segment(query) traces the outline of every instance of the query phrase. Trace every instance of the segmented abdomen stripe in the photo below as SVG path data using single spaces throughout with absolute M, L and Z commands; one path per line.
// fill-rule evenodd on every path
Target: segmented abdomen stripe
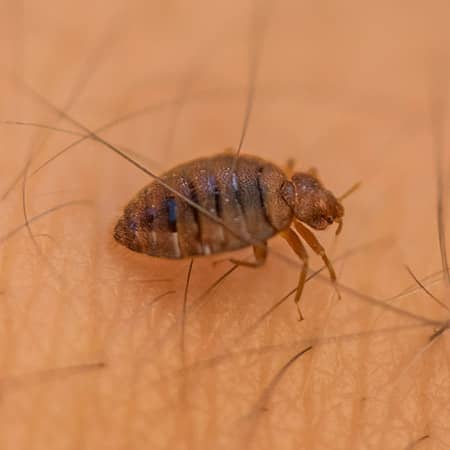
M 222 213 L 223 213 L 222 209 L 221 194 L 220 189 L 217 183 L 216 177 L 213 175 L 208 175 L 208 180 L 209 186 L 208 186 L 214 196 L 214 202 L 216 215 L 220 218 L 222 218 Z M 210 193 L 209 191 L 208 194 Z
M 177 233 L 177 210 L 176 201 L 175 197 L 166 197 L 165 201 L 166 209 L 167 207 L 168 219 L 168 226 L 169 230 L 173 233 Z
M 199 204 L 199 200 L 194 182 L 191 180 L 186 180 L 189 191 L 187 195 L 191 200 L 197 204 Z M 191 207 L 195 224 L 197 225 L 198 231 L 198 236 L 197 236 L 200 242 L 201 242 L 201 230 L 200 213 L 198 209 L 192 206 Z M 204 205 L 199 205 L 202 206 Z
M 243 200 L 242 195 L 239 184 L 239 181 L 237 176 L 234 172 L 231 177 L 231 183 L 235 197 L 237 204 L 241 214 L 244 214 L 245 208 L 246 205 L 243 204 Z
M 256 179 L 257 188 L 259 197 L 259 200 L 260 206 L 263 212 L 264 217 L 268 224 L 272 226 L 272 222 L 270 220 L 267 210 L 266 206 L 264 193 L 263 189 L 261 185 L 261 176 L 264 169 L 260 167 L 257 172 Z
M 184 194 L 196 204 L 214 213 L 222 220 L 240 221 L 244 235 L 254 230 L 264 228 L 263 224 L 257 225 L 254 221 L 257 213 L 252 212 L 251 208 L 262 208 L 258 220 L 263 220 L 273 229 L 272 223 L 269 218 L 266 203 L 266 192 L 262 181 L 263 167 L 258 167 L 253 176 L 248 181 L 248 175 L 243 175 L 247 178 L 240 178 L 238 173 L 228 174 L 225 180 L 229 185 L 225 188 L 219 184 L 215 173 L 209 173 L 203 177 L 191 177 L 187 174 L 180 175 L 179 183 L 184 185 Z M 167 230 L 178 235 L 174 237 L 174 252 L 179 253 L 175 247 L 180 247 L 180 240 L 191 239 L 191 244 L 197 244 L 205 251 L 204 239 L 208 239 L 203 235 L 201 211 L 191 205 L 187 208 L 181 199 L 168 195 L 163 202 L 167 213 Z M 191 230 L 193 230 L 195 222 L 197 233 L 193 234 L 189 233 L 190 237 L 181 230 L 190 225 L 183 223 L 183 227 L 180 226 L 179 220 L 194 220 Z M 225 228 L 221 244 L 225 250 L 227 248 L 228 234 Z M 230 196 L 227 208 L 231 208 L 224 218 L 224 196 Z M 151 228 L 154 211 L 150 207 L 147 213 L 149 224 Z M 255 202 L 246 197 L 251 193 L 258 196 Z M 180 212 L 185 210 L 193 213 L 186 215 Z M 223 228 L 219 223 L 212 226 Z M 237 226 L 236 221 L 229 226 Z M 248 183 L 253 184 L 248 187 Z M 246 191 L 242 191 L 242 186 Z M 202 193 L 198 189 L 203 189 Z M 228 217 L 229 213 L 233 216 Z

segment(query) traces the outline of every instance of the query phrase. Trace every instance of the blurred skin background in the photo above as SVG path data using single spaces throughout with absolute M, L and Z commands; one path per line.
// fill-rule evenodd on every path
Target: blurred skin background
M 127 2 L 19 2 L 3 0 L 0 18 L 0 49 L 2 54 L 0 120 L 32 122 L 65 129 L 61 132 L 28 126 L 1 124 L 0 307 L 0 449 L 162 449 L 166 448 L 439 449 L 450 448 L 449 409 L 450 379 L 447 282 L 442 270 L 438 230 L 438 168 L 443 172 L 443 207 L 448 203 L 448 68 L 450 36 L 448 2 L 295 2 L 207 1 Z M 302 299 L 305 321 L 298 323 L 292 296 L 268 314 L 264 314 L 297 285 L 300 263 L 280 238 L 271 239 L 268 262 L 258 270 L 239 268 L 222 281 L 216 281 L 232 267 L 228 262 L 211 263 L 229 255 L 194 260 L 187 292 L 189 260 L 167 261 L 133 253 L 113 242 L 112 229 L 123 207 L 150 178 L 96 141 L 87 139 L 34 174 L 35 170 L 85 132 L 53 110 L 22 83 L 93 131 L 123 116 L 127 119 L 98 133 L 158 174 L 178 163 L 239 146 L 251 78 L 256 88 L 243 150 L 282 165 L 293 157 L 299 170 L 316 167 L 324 184 L 338 196 L 359 180 L 362 187 L 345 200 L 344 230 L 337 240 L 333 228 L 316 234 L 335 263 L 343 299 L 338 300 L 325 272 L 307 283 Z M 424 282 L 444 307 L 420 290 L 389 300 L 415 284 L 405 265 L 420 279 L 435 274 Z M 321 260 L 310 252 L 312 269 L 321 268 Z M 181 319 L 185 297 L 188 310 L 184 324 Z M 442 148 L 442 161 L 436 164 L 436 148 Z M 244 250 L 232 256 L 246 258 L 252 251 Z M 443 226 L 448 231 L 448 217 L 444 207 Z M 24 227 L 24 211 L 30 220 L 29 228 Z

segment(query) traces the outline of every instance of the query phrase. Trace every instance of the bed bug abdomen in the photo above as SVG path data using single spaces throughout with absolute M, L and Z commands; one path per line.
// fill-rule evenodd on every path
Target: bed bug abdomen
M 170 186 L 218 219 L 222 224 L 212 219 L 157 182 L 153 182 L 142 189 L 126 207 L 123 215 L 117 223 L 114 236 L 116 240 L 132 250 L 155 256 L 171 258 L 179 258 L 211 254 L 234 250 L 248 246 L 249 242 L 264 241 L 290 225 L 292 218 L 292 211 L 281 196 L 280 191 L 282 185 L 286 180 L 284 173 L 276 166 L 256 157 L 243 155 L 239 158 L 234 173 L 231 172 L 233 166 L 234 156 L 226 152 L 212 157 L 194 160 L 174 168 L 160 177 Z

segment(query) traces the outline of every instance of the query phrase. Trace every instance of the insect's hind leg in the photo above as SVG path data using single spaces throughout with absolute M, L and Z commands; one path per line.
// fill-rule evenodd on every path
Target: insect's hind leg
M 284 238 L 292 249 L 302 261 L 303 265 L 302 269 L 300 273 L 296 294 L 294 300 L 297 307 L 299 317 L 299 321 L 302 321 L 304 318 L 300 308 L 300 300 L 306 280 L 308 272 L 309 262 L 309 258 L 305 248 L 299 236 L 292 229 L 288 228 L 280 233 L 280 236 Z
M 323 247 L 317 239 L 315 235 L 299 221 L 295 220 L 294 225 L 297 231 L 307 243 L 313 250 L 317 254 L 321 257 L 324 263 L 327 268 L 332 282 L 334 283 L 335 289 L 339 299 L 341 298 L 340 293 L 336 284 L 337 278 L 333 267 Z
M 290 179 L 295 173 L 296 160 L 292 158 L 289 158 L 286 162 L 283 167 L 283 169 L 287 178 Z M 306 172 L 307 173 L 318 179 L 319 179 L 318 170 L 314 167 L 309 168 Z
M 253 250 L 255 258 L 255 261 L 244 261 L 240 260 L 230 259 L 230 262 L 234 264 L 254 268 L 262 266 L 264 264 L 267 257 L 267 242 L 262 242 L 261 244 L 253 245 Z
M 283 167 L 283 169 L 287 178 L 290 179 L 293 175 L 295 172 L 295 167 L 296 163 L 295 159 L 291 158 L 289 158 L 286 162 Z

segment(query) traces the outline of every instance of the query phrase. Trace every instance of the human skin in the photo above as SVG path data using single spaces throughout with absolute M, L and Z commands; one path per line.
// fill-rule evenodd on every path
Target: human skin
M 38 99 L 20 80 L 90 130 L 152 104 L 154 108 L 98 135 L 128 152 L 157 174 L 183 161 L 237 147 L 241 135 L 247 98 L 250 61 L 260 47 L 252 111 L 243 150 L 282 165 L 293 157 L 299 170 L 317 167 L 322 182 L 338 196 L 359 180 L 362 186 L 345 200 L 344 231 L 335 239 L 335 227 L 316 233 L 335 265 L 342 297 L 339 301 L 325 271 L 306 285 L 301 301 L 305 320 L 299 323 L 292 296 L 255 326 L 256 320 L 296 285 L 301 264 L 282 238 L 269 241 L 269 257 L 262 269 L 238 268 L 211 290 L 211 285 L 232 266 L 226 260 L 231 254 L 194 260 L 186 294 L 189 260 L 163 260 L 132 252 L 114 242 L 111 234 L 123 207 L 150 177 L 103 145 L 89 138 L 32 176 L 39 166 L 77 137 L 27 126 L 1 124 L 0 237 L 0 449 L 158 449 L 162 448 L 433 449 L 450 448 L 449 411 L 449 335 L 444 326 L 449 312 L 421 290 L 386 304 L 386 299 L 415 284 L 405 265 L 420 279 L 437 271 L 429 290 L 442 302 L 449 303 L 446 277 L 442 275 L 437 209 L 439 168 L 448 191 L 448 151 L 443 145 L 442 163 L 436 165 L 436 135 L 448 133 L 445 105 L 449 40 L 447 3 L 340 2 L 268 2 L 266 27 L 252 29 L 252 3 L 207 1 L 145 2 L 5 2 L 0 24 L 2 54 L 0 120 L 34 122 L 86 134 L 84 130 Z M 321 267 L 321 259 L 310 250 L 312 271 Z M 231 255 L 244 259 L 252 254 L 249 248 Z M 8 235 L 24 222 L 24 206 L 30 225 Z M 448 215 L 443 211 L 444 229 L 448 230 Z

